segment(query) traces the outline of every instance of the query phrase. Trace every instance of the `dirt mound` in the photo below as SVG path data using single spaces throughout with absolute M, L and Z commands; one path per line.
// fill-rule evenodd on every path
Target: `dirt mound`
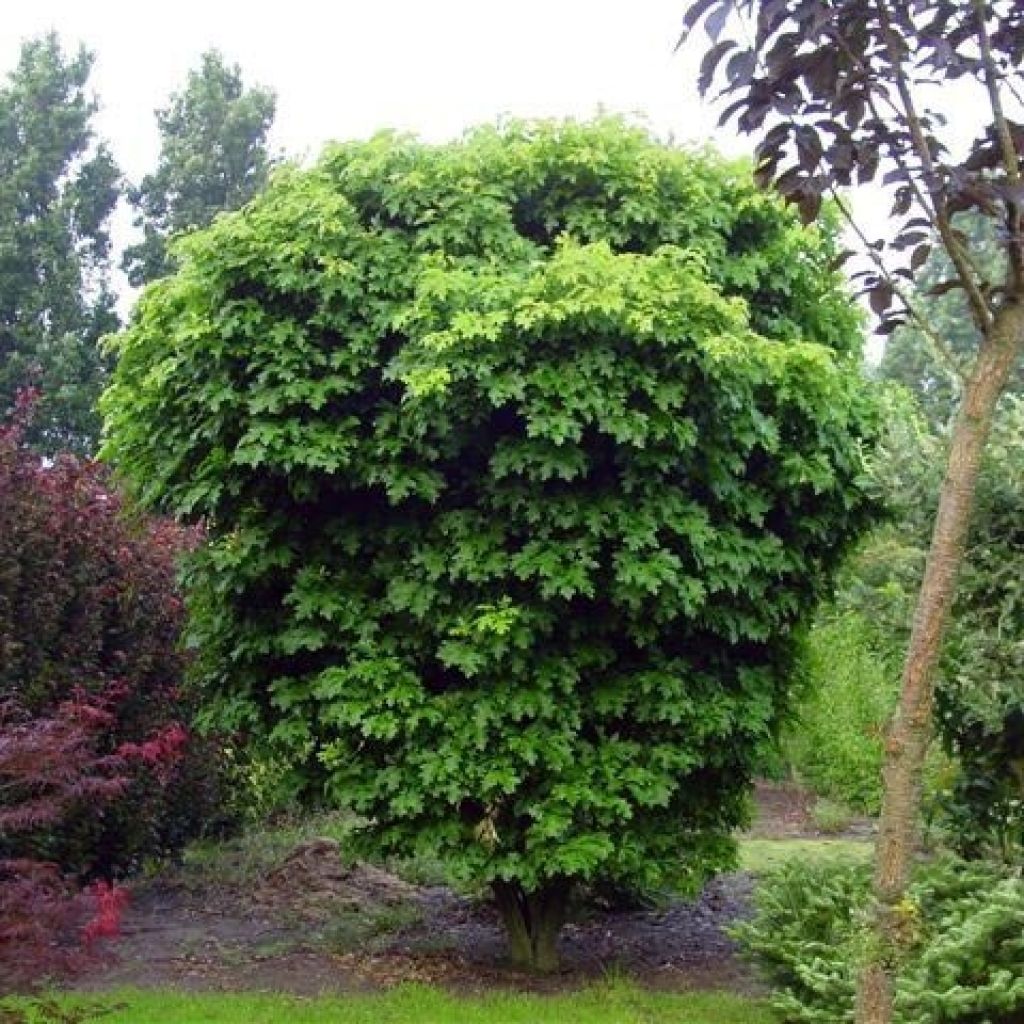
M 258 906 L 277 908 L 284 905 L 301 916 L 317 919 L 341 912 L 372 912 L 377 908 L 395 906 L 415 899 L 419 890 L 389 872 L 365 863 L 345 863 L 340 846 L 334 839 L 316 838 L 300 844 L 278 865 L 268 873 L 252 894 L 252 902 Z

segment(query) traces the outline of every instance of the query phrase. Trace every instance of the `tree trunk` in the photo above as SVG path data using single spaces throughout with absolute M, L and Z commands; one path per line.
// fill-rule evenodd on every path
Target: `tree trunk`
M 518 883 L 494 882 L 492 886 L 496 902 L 507 932 L 511 960 L 518 967 L 536 973 L 551 973 L 558 969 L 557 939 L 564 921 L 568 902 L 568 884 L 558 879 L 536 892 L 526 893 Z
M 894 974 L 905 939 L 907 922 L 901 908 L 916 845 L 923 766 L 931 737 L 933 684 L 969 527 L 979 469 L 997 403 L 1024 344 L 1024 305 L 1010 301 L 997 315 L 980 349 L 957 416 L 932 539 L 903 670 L 900 702 L 887 736 L 884 772 L 884 792 L 875 861 L 873 941 L 859 980 L 856 1024 L 891 1024 Z

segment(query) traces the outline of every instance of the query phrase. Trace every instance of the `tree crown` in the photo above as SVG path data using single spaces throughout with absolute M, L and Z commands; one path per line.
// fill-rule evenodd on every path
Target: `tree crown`
M 330 148 L 313 171 L 281 173 L 258 201 L 183 242 L 181 272 L 146 291 L 133 326 L 120 337 L 118 378 L 107 396 L 108 451 L 150 501 L 209 522 L 213 539 L 191 568 L 193 632 L 221 723 L 261 731 L 310 760 L 312 777 L 374 821 L 366 835 L 383 850 L 433 849 L 467 875 L 537 889 L 555 880 L 606 877 L 653 882 L 689 855 L 689 882 L 728 860 L 747 780 L 787 701 L 790 640 L 797 621 L 822 591 L 844 547 L 869 521 L 872 507 L 861 486 L 860 444 L 872 434 L 873 411 L 856 365 L 858 316 L 827 268 L 834 251 L 828 233 L 802 230 L 789 212 L 751 187 L 743 170 L 708 154 L 675 151 L 616 121 L 591 124 L 508 124 L 441 147 L 389 136 Z

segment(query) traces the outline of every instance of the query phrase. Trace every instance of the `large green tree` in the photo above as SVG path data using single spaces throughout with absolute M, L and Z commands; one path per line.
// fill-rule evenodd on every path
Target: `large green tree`
M 363 816 L 362 839 L 380 853 L 432 852 L 465 876 L 492 886 L 517 962 L 548 970 L 570 892 L 581 882 L 656 884 L 670 875 L 694 885 L 729 863 L 750 777 L 787 706 L 794 628 L 820 596 L 845 548 L 872 517 L 861 483 L 861 442 L 872 432 L 873 410 L 860 374 L 858 315 L 828 268 L 834 250 L 828 233 L 804 231 L 780 205 L 749 186 L 747 169 L 665 147 L 615 120 L 590 124 L 508 124 L 441 147 L 392 136 L 330 148 L 315 169 L 279 176 L 260 200 L 185 241 L 180 272 L 144 293 L 133 326 L 119 338 L 117 378 L 106 398 L 110 456 L 150 502 L 209 524 L 212 540 L 191 566 L 192 631 L 202 678 L 222 727 L 267 732 L 310 764 L 310 778 Z
M 96 345 L 100 337 L 117 326 L 108 279 L 109 236 L 107 222 L 118 196 L 119 173 L 105 145 L 97 143 L 91 123 L 98 106 L 87 85 L 94 56 L 83 49 L 70 56 L 64 53 L 55 34 L 24 42 L 17 65 L 0 88 L 0 413 L 12 407 L 17 390 L 33 385 L 43 392 L 32 440 L 48 451 L 69 448 L 88 452 L 95 443 L 99 427 L 95 404 L 105 378 L 105 365 Z
M 136 226 L 143 228 L 143 240 L 125 251 L 123 265 L 133 286 L 167 274 L 175 265 L 166 248 L 171 236 L 208 225 L 219 212 L 238 209 L 264 187 L 274 162 L 266 140 L 275 115 L 276 98 L 272 90 L 245 86 L 239 65 L 229 65 L 218 51 L 203 53 L 199 68 L 190 72 L 184 90 L 171 96 L 168 106 L 156 114 L 162 144 L 156 170 L 130 191 L 130 198 L 137 211 Z

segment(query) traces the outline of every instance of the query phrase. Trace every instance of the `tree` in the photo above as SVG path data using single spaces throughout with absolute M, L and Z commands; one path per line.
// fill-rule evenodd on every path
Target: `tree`
M 822 593 L 843 550 L 870 522 L 873 506 L 861 489 L 861 442 L 872 434 L 873 412 L 858 367 L 858 314 L 836 284 L 829 233 L 805 233 L 780 205 L 752 190 L 741 167 L 669 149 L 615 120 L 590 125 L 513 123 L 437 148 L 393 136 L 330 148 L 314 170 L 280 175 L 259 200 L 183 243 L 181 270 L 143 294 L 136 323 L 118 339 L 119 371 L 105 400 L 111 457 L 150 503 L 210 524 L 211 540 L 190 567 L 191 634 L 215 718 L 224 728 L 266 734 L 307 762 L 310 779 L 363 816 L 362 841 L 380 854 L 430 850 L 463 876 L 491 886 L 519 964 L 550 970 L 571 890 L 592 881 L 652 885 L 672 874 L 693 886 L 730 862 L 750 778 L 787 705 L 794 627 Z
M 903 673 L 900 705 L 888 734 L 884 796 L 875 874 L 875 937 L 860 982 L 857 1019 L 862 1024 L 892 1020 L 892 975 L 900 956 L 901 916 L 918 819 L 921 775 L 932 726 L 933 683 L 963 557 L 980 463 L 997 404 L 1024 346 L 1024 236 L 1022 228 L 1024 126 L 1019 122 L 1024 44 L 1024 6 L 1007 0 L 694 0 L 683 15 L 687 32 L 702 21 L 711 39 L 698 84 L 706 94 L 717 80 L 729 102 L 721 117 L 758 136 L 756 172 L 761 183 L 773 183 L 811 221 L 820 213 L 822 198 L 856 182 L 877 181 L 892 190 L 892 215 L 886 239 L 870 240 L 859 234 L 874 265 L 859 274 L 884 331 L 911 317 L 939 351 L 949 346 L 904 288 L 937 245 L 944 249 L 954 270 L 945 287 L 963 290 L 975 330 L 975 351 L 963 388 Z M 971 99 L 979 128 L 965 160 L 957 158 L 943 110 L 947 89 L 959 89 Z M 991 220 L 1002 251 L 996 275 L 990 278 L 961 222 L 969 212 Z M 737 27 L 742 19 L 752 22 L 746 32 Z
M 916 275 L 914 292 L 918 306 L 926 316 L 934 334 L 943 340 L 943 346 L 938 349 L 929 336 L 911 321 L 896 329 L 886 343 L 880 368 L 882 378 L 901 382 L 916 396 L 932 428 L 944 431 L 952 424 L 959 400 L 963 375 L 976 349 L 976 331 L 962 290 L 946 290 L 943 283 L 949 281 L 955 270 L 941 247 L 934 250 Z M 974 257 L 990 280 L 998 278 L 1002 261 L 1002 245 L 995 236 L 995 224 L 983 217 L 965 217 L 962 227 L 970 240 Z M 1007 391 L 1024 393 L 1024 366 L 1018 364 L 1011 376 Z
M 957 760 L 957 770 L 948 792 L 943 793 L 937 807 L 948 818 L 950 843 L 970 857 L 996 857 L 1019 865 L 1024 859 L 1024 657 L 1024 604 L 1019 583 L 1024 574 L 1024 400 L 1018 395 L 1006 395 L 998 408 L 977 483 L 976 502 L 967 544 L 970 557 L 963 567 L 936 683 L 936 728 L 946 752 Z M 893 522 L 863 553 L 875 562 L 873 576 L 860 565 L 855 584 L 848 587 L 843 602 L 867 615 L 877 628 L 877 642 L 897 643 L 906 636 L 914 596 L 920 584 L 948 438 L 930 430 L 922 413 L 911 408 L 908 419 L 879 450 L 883 457 L 875 459 L 877 480 L 892 497 Z
M 82 48 L 74 57 L 65 56 L 55 33 L 23 43 L 18 64 L 0 90 L 0 416 L 13 406 L 16 392 L 24 386 L 37 386 L 43 394 L 32 438 L 38 447 L 50 452 L 62 449 L 91 450 L 98 435 L 98 416 L 94 407 L 108 371 L 96 346 L 99 338 L 118 326 L 108 282 L 109 235 L 106 223 L 118 197 L 119 173 L 105 145 L 96 142 L 91 125 L 98 104 L 86 89 L 94 57 Z
M 261 88 L 245 88 L 239 65 L 228 66 L 220 53 L 214 50 L 203 53 L 199 69 L 189 73 L 185 90 L 172 96 L 168 107 L 156 113 L 162 146 L 156 171 L 146 176 L 138 187 L 130 190 L 130 198 L 139 213 L 134 225 L 143 229 L 144 241 L 125 250 L 123 264 L 131 284 L 138 286 L 170 272 L 174 265 L 166 246 L 173 235 L 208 225 L 219 212 L 238 209 L 265 186 L 274 161 L 267 148 L 267 137 L 275 115 L 275 93 Z

